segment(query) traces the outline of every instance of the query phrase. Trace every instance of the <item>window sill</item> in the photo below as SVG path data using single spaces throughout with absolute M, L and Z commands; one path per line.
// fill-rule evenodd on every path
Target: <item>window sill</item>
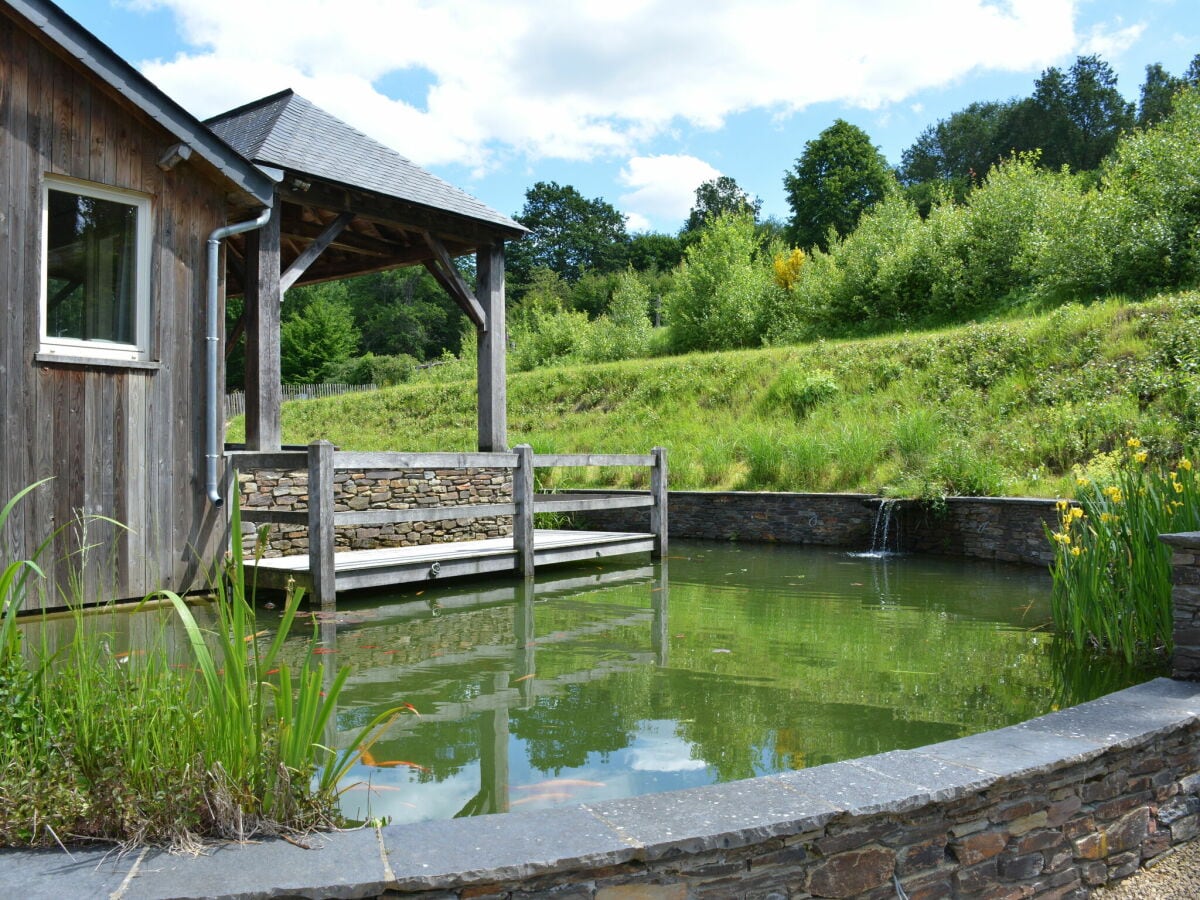
M 37 352 L 34 357 L 35 362 L 42 365 L 82 366 L 103 368 L 157 371 L 161 365 L 160 361 L 148 360 L 123 360 L 84 356 L 72 356 L 54 353 Z

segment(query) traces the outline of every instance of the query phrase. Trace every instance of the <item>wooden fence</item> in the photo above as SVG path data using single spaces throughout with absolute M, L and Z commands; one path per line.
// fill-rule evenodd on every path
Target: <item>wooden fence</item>
M 336 396 L 352 393 L 374 391 L 378 386 L 374 384 L 355 385 L 332 383 L 321 383 L 317 384 L 281 384 L 281 393 L 282 401 L 286 401 Z M 225 395 L 225 419 L 245 414 L 245 395 L 243 391 L 235 391 Z
M 649 509 L 654 558 L 661 558 L 667 552 L 667 457 L 665 448 L 654 448 L 650 454 L 537 454 L 526 444 L 505 453 L 376 453 L 336 451 L 330 442 L 320 441 L 310 444 L 307 451 L 254 452 L 238 451 L 228 454 L 235 468 L 243 472 L 257 469 L 302 470 L 308 471 L 308 507 L 306 511 L 248 508 L 240 510 L 243 523 L 305 524 L 308 529 L 309 561 L 314 601 L 329 605 L 335 596 L 335 527 L 436 521 L 504 516 L 513 516 L 514 572 L 529 576 L 534 572 L 534 514 L 538 512 L 568 512 L 640 507 Z M 400 469 L 508 469 L 513 471 L 513 501 L 505 503 L 487 503 L 402 509 L 335 510 L 335 475 L 337 471 L 395 470 Z M 534 494 L 534 472 L 536 468 L 633 466 L 650 468 L 650 490 L 609 496 L 566 492 L 544 495 Z

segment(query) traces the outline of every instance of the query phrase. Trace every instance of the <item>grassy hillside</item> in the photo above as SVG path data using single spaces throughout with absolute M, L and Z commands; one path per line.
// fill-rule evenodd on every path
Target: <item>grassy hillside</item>
M 509 443 L 529 442 L 538 452 L 644 451 L 657 444 L 669 448 L 673 488 L 878 492 L 909 496 L 964 494 L 1057 496 L 1072 493 L 1076 469 L 1106 465 L 1103 455 L 1136 434 L 1153 453 L 1173 454 L 1200 442 L 1200 292 L 1188 292 L 1134 304 L 1111 302 L 1065 307 L 1031 318 L 880 338 L 558 368 L 509 376 Z M 367 394 L 286 404 L 283 415 L 284 440 L 299 443 L 326 437 L 347 450 L 474 450 L 474 381 L 418 382 Z M 620 473 L 593 471 L 587 483 L 604 483 Z M 241 439 L 242 422 L 231 427 L 230 440 Z

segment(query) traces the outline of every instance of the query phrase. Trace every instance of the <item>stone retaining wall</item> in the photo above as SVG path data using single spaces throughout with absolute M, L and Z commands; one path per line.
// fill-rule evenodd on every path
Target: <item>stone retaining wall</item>
M 1200 532 L 1162 535 L 1162 540 L 1172 548 L 1172 597 L 1174 622 L 1173 635 L 1174 640 L 1173 675 L 1178 678 L 1200 679 Z
M 669 533 L 671 537 L 778 542 L 871 549 L 881 497 L 859 494 L 670 491 L 669 496 Z M 894 515 L 888 549 L 1040 565 L 1048 565 L 1054 558 L 1042 526 L 1057 526 L 1056 500 L 1033 498 L 954 498 L 947 498 L 943 506 L 935 510 L 911 500 L 892 503 Z M 646 530 L 645 510 L 615 510 L 573 514 L 577 526 L 612 530 Z
M 506 469 L 438 470 L 405 470 L 338 472 L 335 476 L 335 510 L 397 509 L 512 502 L 512 472 Z M 336 549 L 371 549 L 497 537 L 512 534 L 511 516 L 363 526 L 340 526 L 336 528 Z M 243 507 L 304 511 L 308 506 L 308 471 L 258 470 L 237 475 Z M 271 525 L 264 557 L 304 554 L 309 551 L 306 525 Z M 253 529 L 247 529 L 243 544 L 247 554 L 253 551 L 255 539 Z
M 1083 898 L 1091 888 L 1125 877 L 1146 860 L 1198 835 L 1200 772 L 1200 686 L 1162 679 L 1010 728 L 922 748 L 728 784 L 528 814 L 388 827 L 381 830 L 392 879 L 388 896 L 609 900 L 709 898 L 896 898 L 898 884 L 911 900 L 939 898 Z

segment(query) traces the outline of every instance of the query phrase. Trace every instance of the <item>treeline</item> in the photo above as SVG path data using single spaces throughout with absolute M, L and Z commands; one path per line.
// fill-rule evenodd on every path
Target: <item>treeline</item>
M 976 103 L 925 129 L 893 169 L 862 129 L 839 119 L 809 143 L 783 179 L 791 214 L 786 222 L 758 217 L 761 204 L 727 175 L 699 186 L 691 213 L 676 234 L 629 234 L 622 213 L 601 198 L 586 198 L 571 186 L 538 181 L 515 218 L 532 232 L 507 248 L 510 362 L 516 370 L 569 360 L 600 361 L 693 350 L 752 346 L 968 320 L 1023 306 L 1091 299 L 1113 293 L 1133 295 L 1195 284 L 1200 273 L 1200 58 L 1199 54 L 1181 76 L 1150 64 L 1136 105 L 1123 99 L 1111 68 L 1097 56 L 1079 57 L 1069 69 L 1047 68 L 1026 98 Z M 406 269 L 289 292 L 284 308 L 284 380 L 395 383 L 409 378 L 419 361 L 474 352 L 465 318 L 425 272 Z M 237 359 L 230 364 L 230 382 L 241 383 Z

